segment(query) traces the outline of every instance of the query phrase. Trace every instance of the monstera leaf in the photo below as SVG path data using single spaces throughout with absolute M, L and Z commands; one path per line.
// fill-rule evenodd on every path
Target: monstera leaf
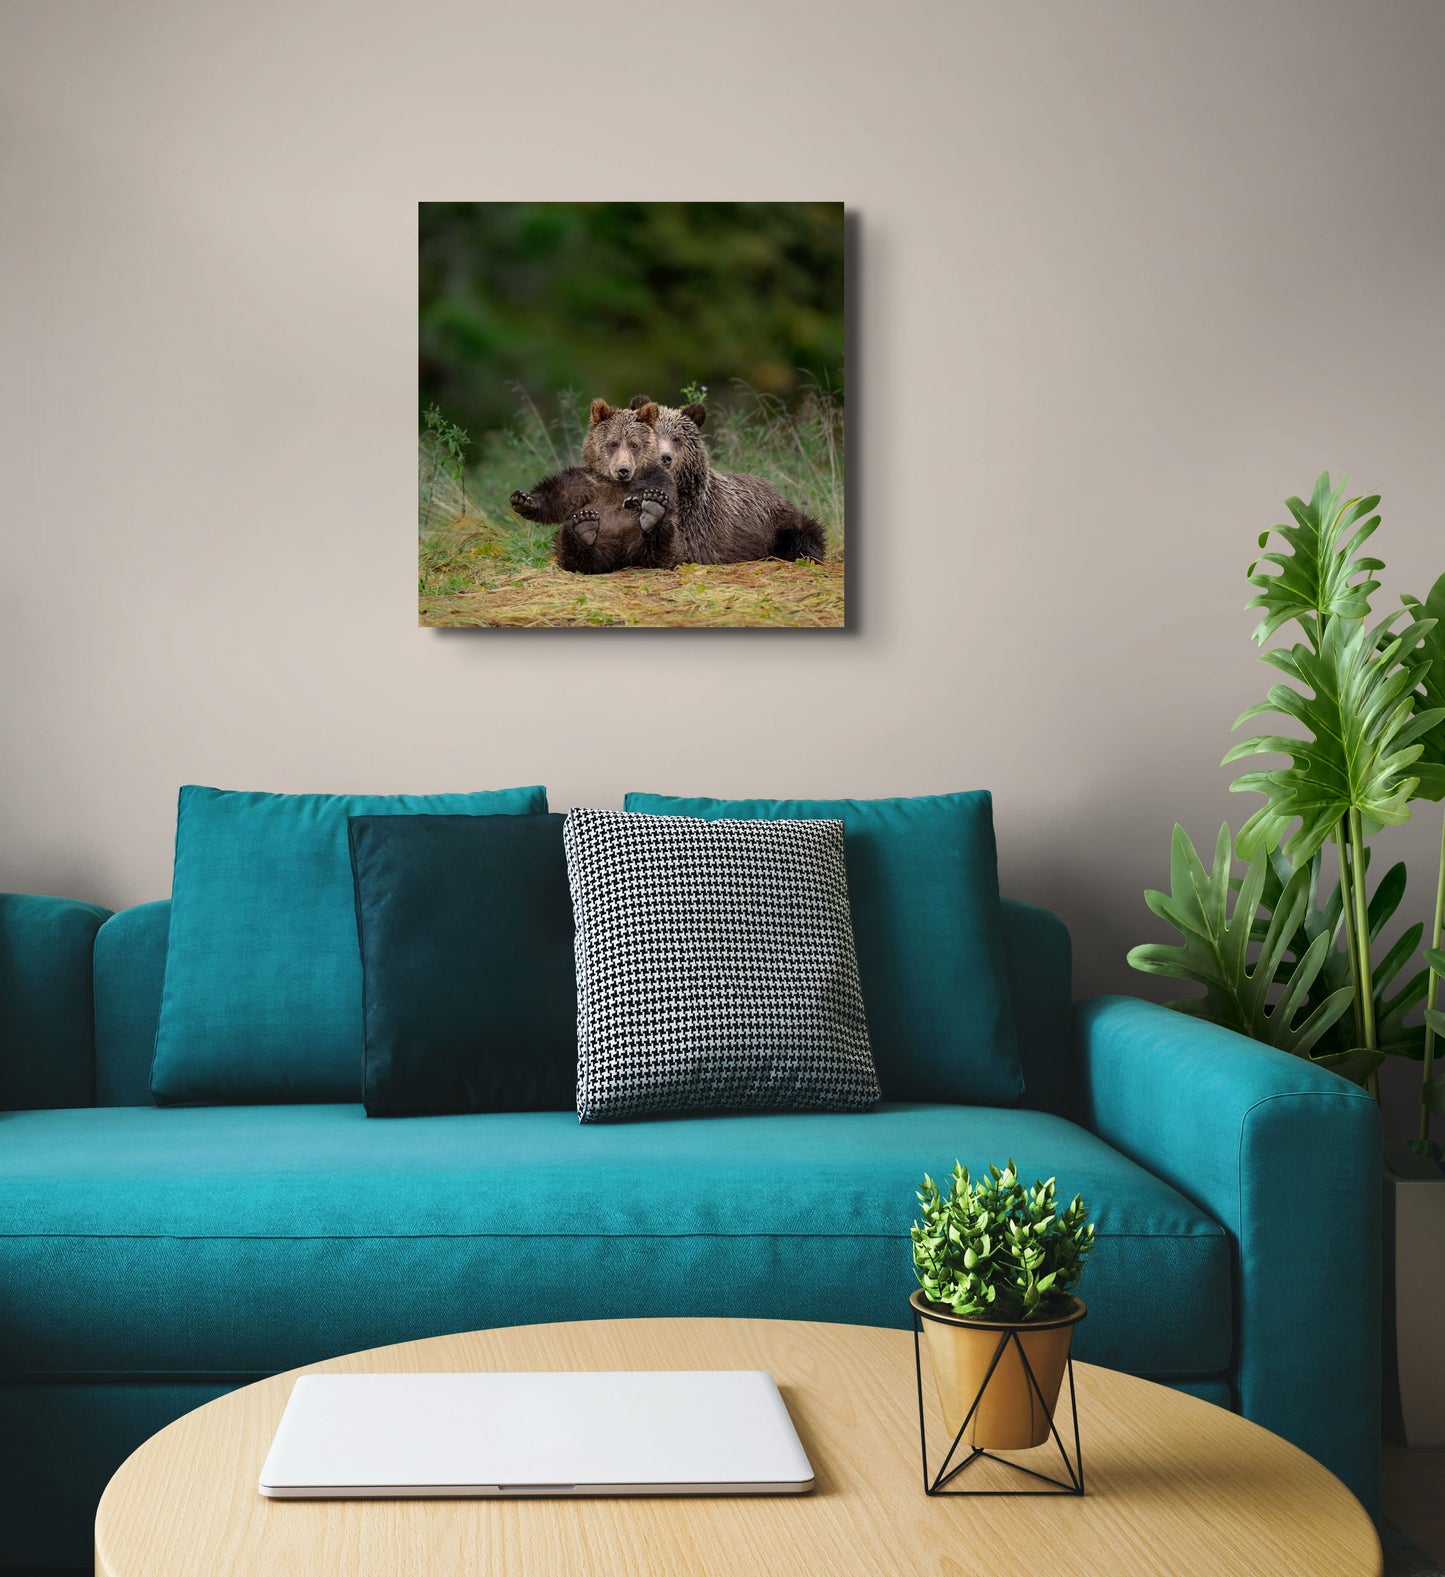
M 1351 811 L 1360 813 L 1366 833 L 1410 820 L 1409 802 L 1420 780 L 1410 769 L 1424 751 L 1420 740 L 1445 718 L 1445 712 L 1415 710 L 1415 696 L 1427 670 L 1418 650 L 1426 625 L 1418 620 L 1397 633 L 1392 628 L 1396 613 L 1371 629 L 1361 621 L 1336 617 L 1326 621 L 1318 652 L 1303 644 L 1264 652 L 1261 657 L 1295 683 L 1272 686 L 1266 701 L 1245 711 L 1233 726 L 1267 713 L 1280 713 L 1302 724 L 1306 738 L 1264 734 L 1238 743 L 1223 757 L 1226 763 L 1261 752 L 1291 756 L 1289 768 L 1245 772 L 1230 785 L 1234 791 L 1262 791 L 1267 801 L 1246 823 L 1239 835 L 1240 856 L 1250 860 L 1279 844 L 1293 825 L 1284 850 L 1296 867 L 1307 863 Z
M 1418 970 L 1391 996 L 1391 990 L 1406 965 L 1413 959 L 1423 935 L 1423 924 L 1408 927 L 1386 954 L 1372 964 L 1379 1052 L 1419 1058 L 1423 1044 L 1423 1026 L 1404 1021 L 1424 999 L 1429 978 L 1425 969 Z M 1301 870 L 1307 875 L 1306 902 L 1293 943 L 1280 969 L 1287 971 L 1319 935 L 1328 937 L 1323 964 L 1305 1005 L 1307 1014 L 1336 991 L 1354 992 L 1348 954 L 1341 945 L 1343 924 L 1343 891 L 1338 881 L 1322 896 L 1322 853 L 1317 852 Z M 1398 862 L 1387 870 L 1368 900 L 1368 930 L 1372 945 L 1397 913 L 1405 895 L 1407 878 L 1405 862 Z M 1299 873 L 1278 848 L 1268 855 L 1269 866 L 1260 900 L 1264 917 L 1255 921 L 1255 940 L 1262 940 L 1270 917 L 1281 908 L 1288 883 Z M 1351 1020 L 1341 1017 L 1318 1042 L 1313 1057 L 1325 1062 L 1355 1048 Z M 1371 850 L 1364 849 L 1364 871 L 1368 880 Z
M 1428 1111 L 1437 1114 L 1445 1113 L 1445 1076 L 1438 1075 L 1422 1084 L 1421 1102 Z M 1445 1038 L 1445 1010 L 1427 1008 L 1424 1015 L 1428 1027 L 1433 1030 L 1437 1039 Z M 1427 964 L 1438 976 L 1445 977 L 1445 951 L 1430 948 L 1425 955 Z
M 1407 595 L 1402 600 L 1413 619 L 1424 627 L 1426 621 L 1434 621 L 1423 635 L 1419 654 L 1430 663 L 1415 699 L 1418 711 L 1440 711 L 1445 719 L 1445 574 L 1434 583 L 1424 603 Z M 1445 798 L 1445 720 L 1441 720 L 1421 736 L 1423 754 L 1412 769 L 1420 779 L 1415 798 L 1438 801 Z
M 1438 976 L 1445 977 L 1445 950 L 1433 949 L 1427 951 L 1425 956 L 1427 964 Z M 1427 1009 L 1425 1017 L 1439 1035 L 1445 1035 L 1445 1012 L 1438 1009 Z
M 1306 1006 L 1316 1006 L 1335 990 L 1354 990 L 1349 957 L 1341 943 L 1344 930 L 1344 892 L 1337 881 L 1322 895 L 1322 853 L 1317 852 L 1301 870 L 1308 875 L 1305 906 L 1298 931 L 1283 964 L 1284 969 L 1320 934 L 1328 938 L 1328 950 Z M 1417 1056 L 1423 1030 L 1417 1025 L 1407 1028 L 1402 1020 L 1424 1000 L 1427 972 L 1420 969 L 1393 998 L 1387 992 L 1420 945 L 1424 925 L 1409 926 L 1390 950 L 1371 967 L 1381 1050 Z M 1374 945 L 1406 896 L 1406 865 L 1402 859 L 1389 868 L 1368 900 L 1369 941 Z M 1263 940 L 1269 917 L 1284 903 L 1284 892 L 1297 871 L 1277 847 L 1269 853 L 1270 864 L 1259 903 L 1264 916 L 1253 923 L 1257 941 Z M 1350 1047 L 1349 1025 L 1341 1021 L 1321 1040 L 1318 1054 Z M 1370 851 L 1365 847 L 1365 876 L 1368 883 Z
M 1270 869 L 1267 854 L 1256 857 L 1233 892 L 1230 830 L 1226 823 L 1219 832 L 1212 869 L 1207 870 L 1183 828 L 1175 825 L 1171 854 L 1171 894 L 1150 890 L 1144 895 L 1151 910 L 1181 933 L 1181 944 L 1147 944 L 1131 949 L 1127 961 L 1142 972 L 1190 981 L 1204 987 L 1204 995 L 1169 1002 L 1171 1008 L 1216 1022 L 1263 1042 L 1305 1056 L 1351 1006 L 1350 987 L 1329 992 L 1311 1008 L 1306 1008 L 1331 946 L 1331 935 L 1323 929 L 1307 944 L 1298 935 L 1310 898 L 1310 868 L 1295 871 L 1284 884 L 1263 933 L 1256 935 L 1256 918 Z M 1257 956 L 1250 962 L 1251 943 L 1257 943 Z
M 1307 946 L 1322 932 L 1328 935 L 1331 949 L 1338 947 L 1343 921 L 1343 893 L 1341 884 L 1337 881 L 1322 902 L 1323 854 L 1317 851 L 1310 861 L 1298 868 L 1307 874 L 1307 898 L 1296 941 L 1296 946 Z M 1284 890 L 1297 873 L 1297 867 L 1276 847 L 1268 853 L 1268 866 L 1261 896 L 1261 905 L 1265 917 L 1256 921 L 1256 940 L 1262 940 L 1270 916 L 1282 906 Z M 1349 968 L 1344 953 L 1339 953 L 1340 962 Z M 1330 970 L 1327 959 L 1325 974 Z
M 1382 560 L 1354 556 L 1379 526 L 1378 496 L 1344 500 L 1347 479 L 1332 492 L 1327 471 L 1318 477 L 1310 504 L 1292 496 L 1286 502 L 1296 524 L 1277 526 L 1261 534 L 1258 545 L 1265 548 L 1272 533 L 1281 537 L 1287 550 L 1268 552 L 1249 569 L 1249 581 L 1261 590 L 1245 607 L 1262 609 L 1264 615 L 1253 634 L 1261 645 L 1291 618 L 1300 623 L 1313 645 L 1318 646 L 1323 625 L 1334 619 L 1361 620 L 1369 613 L 1369 597 L 1379 586 L 1372 574 L 1383 567 Z M 1278 573 L 1265 572 L 1260 564 L 1277 565 Z
M 1417 922 L 1406 929 L 1384 956 L 1372 969 L 1375 991 L 1375 1009 L 1378 1047 L 1385 1054 L 1419 1058 L 1423 1053 L 1424 1031 L 1422 1024 L 1406 1024 L 1406 1019 L 1425 999 L 1428 987 L 1428 971 L 1422 968 L 1409 977 L 1393 996 L 1386 995 L 1399 975 L 1414 958 L 1424 933 L 1424 923 Z
M 1386 1052 L 1364 1046 L 1357 1046 L 1341 1052 L 1319 1054 L 1311 1059 L 1355 1083 L 1364 1085 L 1386 1060 Z

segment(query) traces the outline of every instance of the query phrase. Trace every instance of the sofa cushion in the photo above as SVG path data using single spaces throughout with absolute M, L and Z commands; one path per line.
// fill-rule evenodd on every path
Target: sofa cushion
M 682 798 L 633 792 L 624 799 L 627 811 L 702 818 L 840 819 L 845 825 L 848 880 L 858 960 L 874 1058 L 884 1100 L 1008 1104 L 1017 1100 L 1024 1088 L 1003 946 L 991 796 L 983 791 L 885 800 L 790 800 Z
M 1209 1375 L 1227 1368 L 1231 1347 L 1231 1262 L 1228 1236 L 1184 1197 L 1089 1133 L 1050 1113 L 898 1104 L 867 1114 L 763 1114 L 579 1126 L 573 1113 L 512 1113 L 368 1121 L 361 1106 L 313 1106 L 91 1109 L 0 1114 L 0 1349 L 7 1369 L 32 1375 L 241 1374 L 271 1371 L 367 1346 L 462 1329 L 548 1320 L 675 1314 L 750 1315 L 906 1326 L 913 1279 L 908 1235 L 921 1173 L 944 1174 L 957 1157 L 973 1170 L 1013 1155 L 1027 1177 L 1055 1175 L 1066 1198 L 1081 1190 L 1095 1212 L 1099 1240 L 1080 1289 L 1090 1308 L 1079 1334 L 1079 1356 L 1149 1375 Z
M 156 900 L 112 914 L 96 935 L 93 954 L 95 1063 L 95 1105 L 154 1105 L 150 1080 L 164 980 L 170 909 L 170 900 Z M 50 1102 L 54 1105 L 80 1104 L 72 1102 Z
M 95 938 L 95 1048 L 97 1105 L 152 1105 L 149 1080 L 163 979 L 170 903 L 162 901 L 120 912 L 105 923 Z M 1023 1101 L 1030 1107 L 1067 1114 L 1070 1105 L 1069 1072 L 1071 995 L 1069 934 L 1060 919 L 1043 909 L 1004 899 L 1001 904 L 1004 946 L 1022 1065 L 1028 1083 Z M 47 1100 L 36 1105 L 72 1104 Z
M 180 790 L 168 952 L 150 1088 L 160 1104 L 359 1100 L 362 1086 L 361 977 L 347 831 L 347 816 L 414 813 L 517 814 L 546 811 L 545 789 L 532 788 L 459 795 L 295 795 L 236 792 L 189 786 Z
M 667 1112 L 765 1110 L 860 1111 L 878 1105 L 879 1087 L 869 1045 L 850 916 L 841 821 L 708 820 L 575 808 L 567 816 L 564 837 L 576 927 L 578 1116 L 583 1123 Z
M 573 917 L 560 815 L 392 815 L 350 817 L 349 828 L 362 963 L 365 1044 L 364 1102 L 370 1116 L 571 1109 L 576 1102 L 577 1003 L 573 948 Z

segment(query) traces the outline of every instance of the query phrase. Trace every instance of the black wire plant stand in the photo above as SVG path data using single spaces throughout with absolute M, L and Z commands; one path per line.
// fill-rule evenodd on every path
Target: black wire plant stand
M 924 1490 L 928 1496 L 967 1496 L 990 1497 L 1015 1496 L 1061 1497 L 1083 1496 L 1085 1492 L 1072 1352 L 1067 1357 L 1066 1370 L 1073 1439 L 1072 1459 L 1057 1426 L 1057 1407 L 1051 1412 L 1019 1336 L 1019 1328 L 1010 1328 L 1002 1334 L 982 1382 L 936 1475 L 930 1474 L 922 1373 L 921 1336 L 924 1315 L 911 1303 Z M 1010 1344 L 1015 1345 L 1032 1393 L 1050 1421 L 1050 1438 L 1056 1447 L 1068 1478 L 1056 1478 L 976 1446 L 960 1461 L 953 1463 L 990 1383 Z M 975 1489 L 956 1486 L 955 1481 L 980 1460 L 992 1461 L 1016 1473 L 1044 1483 L 1049 1488 Z M 1032 1324 L 1023 1329 L 1035 1331 L 1076 1323 L 1083 1315 L 1062 1320 Z

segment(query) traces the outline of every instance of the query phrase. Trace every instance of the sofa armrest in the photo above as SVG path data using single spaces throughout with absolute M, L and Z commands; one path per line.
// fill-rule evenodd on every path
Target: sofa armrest
M 110 912 L 98 906 L 69 899 L 0 893 L 0 1111 L 88 1106 L 94 1102 L 94 1061 L 92 959 L 95 934 Z
M 1362 1090 L 1325 1069 L 1199 1019 L 1135 998 L 1099 997 L 1075 1004 L 1074 1034 L 1079 1116 L 1095 1133 L 1192 1199 L 1230 1231 L 1235 1247 L 1235 1353 L 1233 1379 L 1241 1412 L 1323 1461 L 1378 1516 L 1380 1457 L 1380 1255 L 1381 1121 L 1376 1103 Z

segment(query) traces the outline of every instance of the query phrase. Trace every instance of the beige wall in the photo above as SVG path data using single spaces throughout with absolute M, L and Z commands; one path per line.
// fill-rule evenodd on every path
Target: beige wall
M 1229 723 L 1266 685 L 1241 607 L 1254 536 L 1326 464 L 1385 493 L 1389 599 L 1445 568 L 1438 471 L 1445 406 L 1444 9 L 1428 4 L 726 4 L 76 4 L 0 0 L 0 658 L 4 672 L 0 886 L 84 895 L 118 907 L 167 892 L 175 789 L 183 781 L 284 790 L 420 790 L 546 782 L 556 804 L 617 804 L 627 788 L 726 793 L 895 795 L 986 785 L 995 791 L 1005 891 L 1055 906 L 1075 928 L 1080 989 L 1136 985 L 1120 955 L 1152 928 L 1138 892 L 1163 877 L 1174 818 L 1205 840 L 1227 812 Z M 858 220 L 851 386 L 855 632 L 845 634 L 419 631 L 414 605 L 415 203 L 421 198 L 796 198 L 845 198 Z M 1422 889 L 1434 833 L 1418 826 L 1385 844 L 1418 855 Z

